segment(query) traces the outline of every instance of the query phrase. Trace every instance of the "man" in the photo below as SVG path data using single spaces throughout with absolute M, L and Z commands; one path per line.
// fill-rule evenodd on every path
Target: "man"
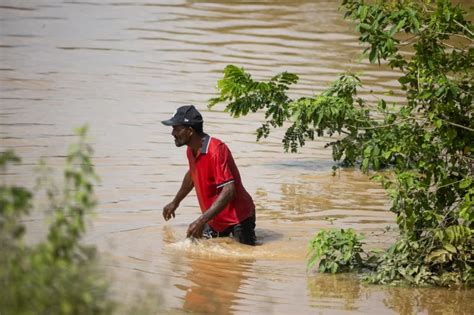
M 178 148 L 186 144 L 189 169 L 183 179 L 182 184 L 173 201 L 163 208 L 163 216 L 166 221 L 175 217 L 175 211 L 194 186 L 202 213 L 200 217 L 190 224 L 187 230 L 187 237 L 201 238 L 202 236 L 211 237 L 220 237 L 232 235 L 235 240 L 241 243 L 249 245 L 255 245 L 255 207 L 252 199 L 242 184 L 239 172 L 229 149 L 223 142 L 210 136 L 203 132 L 203 120 L 201 115 L 193 105 L 179 107 L 171 119 L 161 122 L 165 125 L 173 127 L 172 134 L 175 139 L 175 144 Z

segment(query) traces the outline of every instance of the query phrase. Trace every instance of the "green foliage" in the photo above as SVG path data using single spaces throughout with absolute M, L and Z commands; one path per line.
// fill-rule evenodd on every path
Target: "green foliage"
M 22 215 L 28 214 L 31 204 L 32 194 L 25 188 L 13 186 L 8 187 L 4 186 L 0 186 L 0 248 L 10 248 L 12 242 L 22 237 L 25 231 L 24 225 L 18 223 Z M 0 153 L 0 171 L 5 172 L 8 163 L 20 163 L 20 158 L 15 155 L 13 151 L 6 151 Z
M 390 284 L 394 285 L 407 283 L 418 286 L 433 285 L 444 286 L 461 285 L 463 284 L 472 285 L 473 278 L 472 263 L 472 234 L 471 229 L 460 226 L 452 226 L 444 231 L 438 230 L 437 233 L 441 235 L 452 235 L 446 242 L 441 242 L 442 248 L 433 249 L 433 246 L 426 247 L 426 241 L 414 241 L 403 238 L 399 240 L 393 245 L 382 255 L 378 257 L 373 257 L 377 262 L 375 272 L 365 275 L 365 280 L 370 283 Z
M 97 179 L 91 161 L 92 148 L 85 141 L 86 127 L 78 129 L 77 133 L 80 137 L 79 143 L 70 147 L 64 174 L 64 189 L 61 199 L 51 188 L 47 188 L 54 216 L 46 239 L 34 245 L 26 245 L 23 239 L 25 228 L 20 220 L 32 210 L 32 193 L 25 188 L 12 186 L 0 186 L 0 246 L 2 250 L 0 261 L 0 314 L 107 314 L 112 312 L 112 304 L 108 298 L 107 284 L 101 270 L 98 268 L 94 248 L 81 245 L 79 240 L 85 231 L 84 216 L 91 211 L 95 203 L 93 192 L 93 184 Z M 0 166 L 4 171 L 8 163 L 21 161 L 11 152 L 1 152 L 0 157 Z
M 361 254 L 364 253 L 362 247 L 362 237 L 356 234 L 353 229 L 343 230 L 345 229 L 333 229 L 331 230 L 323 230 L 317 233 L 310 242 L 308 250 L 309 257 L 307 265 L 309 269 L 313 269 L 317 266 L 317 270 L 320 272 L 327 272 L 334 273 L 350 271 L 362 267 L 364 263 Z
M 268 82 L 262 82 L 254 81 L 249 74 L 242 69 L 232 65 L 228 65 L 225 69 L 224 74 L 224 78 L 218 82 L 218 88 L 221 92 L 221 96 L 210 100 L 209 105 L 211 107 L 220 102 L 230 102 L 226 109 L 233 117 L 237 117 L 263 109 L 265 109 L 265 117 L 266 121 L 257 131 L 257 139 L 268 136 L 271 127 L 281 127 L 284 121 L 289 118 L 289 107 L 288 109 L 289 97 L 285 94 L 290 85 L 298 82 L 298 77 L 294 74 L 284 72 L 275 76 Z
M 403 281 L 416 285 L 428 284 L 447 285 L 462 284 L 473 285 L 473 267 L 474 187 L 473 165 L 474 137 L 473 102 L 474 94 L 474 27 L 464 16 L 465 12 L 458 6 L 453 6 L 448 0 L 426 1 L 382 1 L 342 0 L 345 16 L 353 19 L 360 34 L 359 40 L 366 45 L 366 52 L 371 62 L 385 63 L 400 73 L 399 83 L 406 96 L 406 102 L 399 104 L 389 104 L 382 98 L 374 105 L 356 95 L 361 83 L 356 75 L 344 74 L 328 89 L 317 95 L 294 100 L 286 95 L 289 86 L 297 81 L 297 76 L 286 73 L 276 76 L 268 82 L 256 82 L 241 68 L 228 65 L 218 85 L 221 95 L 210 103 L 211 107 L 220 102 L 226 102 L 226 110 L 235 116 L 244 115 L 250 111 L 264 110 L 266 122 L 257 132 L 257 139 L 268 136 L 271 127 L 281 127 L 285 121 L 290 123 L 282 141 L 284 150 L 294 152 L 316 136 L 335 136 L 335 140 L 326 145 L 332 147 L 334 160 L 345 166 L 359 165 L 365 173 L 390 166 L 393 171 L 375 176 L 384 186 L 392 200 L 391 210 L 396 214 L 401 238 L 379 261 L 379 267 L 370 281 L 380 283 L 397 283 Z M 282 76 L 292 78 L 281 84 L 276 84 L 274 79 Z

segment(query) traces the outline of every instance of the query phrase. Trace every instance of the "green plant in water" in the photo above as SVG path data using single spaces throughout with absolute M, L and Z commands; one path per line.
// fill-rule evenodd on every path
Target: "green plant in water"
M 310 242 L 308 250 L 309 259 L 307 265 L 309 269 L 314 269 L 317 265 L 317 270 L 320 272 L 331 272 L 329 273 L 345 272 L 353 270 L 363 266 L 363 259 L 362 254 L 364 254 L 362 247 L 362 237 L 356 233 L 353 229 L 332 229 L 319 231 Z
M 85 232 L 85 215 L 91 212 L 95 204 L 93 185 L 97 180 L 91 160 L 92 148 L 85 140 L 87 128 L 78 128 L 79 143 L 71 146 L 67 158 L 64 174 L 64 187 L 61 198 L 53 188 L 46 189 L 54 216 L 46 239 L 34 245 L 27 245 L 24 240 L 25 228 L 21 221 L 22 217 L 29 214 L 32 208 L 32 193 L 25 188 L 5 185 L 0 186 L 0 245 L 2 252 L 0 261 L 0 314 L 108 314 L 112 312 L 113 306 L 108 296 L 108 286 L 102 271 L 97 267 L 95 248 L 81 245 L 80 240 Z M 5 172 L 8 163 L 19 163 L 20 159 L 11 151 L 0 153 L 0 171 Z
M 271 128 L 282 127 L 285 121 L 290 123 L 282 140 L 284 149 L 293 152 L 317 136 L 336 136 L 334 141 L 326 145 L 332 148 L 333 159 L 343 166 L 360 165 L 363 172 L 376 171 L 384 167 L 391 167 L 392 171 L 374 176 L 386 189 L 392 201 L 391 211 L 395 213 L 401 236 L 388 251 L 371 259 L 377 263 L 373 273 L 367 276 L 367 281 L 377 283 L 424 285 L 472 285 L 474 281 L 473 256 L 474 202 L 473 166 L 474 134 L 473 106 L 474 88 L 474 27 L 464 18 L 465 12 L 447 0 L 425 1 L 382 1 L 342 0 L 345 16 L 353 19 L 360 34 L 359 40 L 365 44 L 370 62 L 385 62 L 400 73 L 399 82 L 407 101 L 400 104 L 389 104 L 383 98 L 373 105 L 357 95 L 357 90 L 361 85 L 359 78 L 352 74 L 344 74 L 328 89 L 317 95 L 292 100 L 287 94 L 289 87 L 297 82 L 298 76 L 288 73 L 279 74 L 267 82 L 256 81 L 242 68 L 230 65 L 225 68 L 223 79 L 218 81 L 219 96 L 211 100 L 209 106 L 222 102 L 226 102 L 226 111 L 236 117 L 261 110 L 265 111 L 265 121 L 257 131 L 257 140 L 269 135 Z

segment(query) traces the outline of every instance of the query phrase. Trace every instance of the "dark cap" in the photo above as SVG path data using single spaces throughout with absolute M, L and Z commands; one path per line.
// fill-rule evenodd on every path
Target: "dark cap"
M 177 109 L 174 114 L 170 119 L 162 121 L 163 124 L 168 126 L 187 125 L 192 125 L 204 122 L 203 121 L 202 116 L 196 108 L 192 105 L 185 105 L 187 106 L 182 106 Z

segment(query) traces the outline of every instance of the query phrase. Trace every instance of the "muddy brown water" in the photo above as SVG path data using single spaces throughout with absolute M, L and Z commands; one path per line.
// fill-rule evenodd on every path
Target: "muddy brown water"
M 353 25 L 343 19 L 337 1 L 58 1 L 26 1 L 2 0 L 0 7 L 0 86 L 1 90 L 0 131 L 1 149 L 12 148 L 23 158 L 23 164 L 2 176 L 4 181 L 33 187 L 34 166 L 40 157 L 46 158 L 58 178 L 68 144 L 74 141 L 72 128 L 88 122 L 95 151 L 94 163 L 102 181 L 96 190 L 100 201 L 85 241 L 97 245 L 103 257 L 103 265 L 113 278 L 114 294 L 122 301 L 132 301 L 136 295 L 147 296 L 154 313 L 282 314 L 468 314 L 474 310 L 474 290 L 416 289 L 362 285 L 355 275 L 326 275 L 307 273 L 305 264 L 307 243 L 317 230 L 331 227 L 352 228 L 365 233 L 368 247 L 387 247 L 397 234 L 385 228 L 395 226 L 386 195 L 380 186 L 355 169 L 346 169 L 331 177 L 331 152 L 323 147 L 329 138 L 321 138 L 309 143 L 299 154 L 283 154 L 280 143 L 282 131 L 275 132 L 266 140 L 256 143 L 254 132 L 263 117 L 259 113 L 235 120 L 224 113 L 222 104 L 210 111 L 205 102 L 216 94 L 215 85 L 227 63 L 243 66 L 257 79 L 265 79 L 283 70 L 300 74 L 300 82 L 291 92 L 294 97 L 309 96 L 322 90 L 342 72 L 357 71 L 365 83 L 360 95 L 372 101 L 383 96 L 392 102 L 401 101 L 395 73 L 359 60 L 360 48 Z M 225 141 L 233 152 L 247 190 L 253 195 L 257 208 L 257 234 L 260 246 L 245 247 L 225 239 L 194 243 L 184 239 L 187 226 L 200 212 L 193 192 L 181 205 L 174 220 L 163 222 L 161 208 L 173 198 L 187 167 L 184 148 L 175 148 L 169 129 L 158 122 L 170 117 L 176 106 L 193 103 L 204 113 L 206 132 Z M 31 241 L 42 236 L 45 221 L 40 199 L 38 209 L 28 220 Z M 384 93 L 391 90 L 396 92 L 388 97 Z

